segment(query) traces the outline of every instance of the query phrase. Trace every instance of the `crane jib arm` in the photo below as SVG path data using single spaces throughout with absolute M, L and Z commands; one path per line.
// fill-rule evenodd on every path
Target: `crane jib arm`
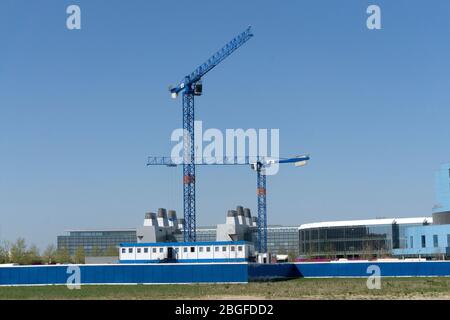
M 205 74 L 211 70 L 232 53 L 250 39 L 253 35 L 250 26 L 246 30 L 237 36 L 228 43 L 221 49 L 209 58 L 206 62 L 201 65 L 190 74 L 185 77 L 180 84 L 175 87 L 170 89 L 170 92 L 175 95 L 187 88 L 191 88 L 191 84 L 198 82 Z

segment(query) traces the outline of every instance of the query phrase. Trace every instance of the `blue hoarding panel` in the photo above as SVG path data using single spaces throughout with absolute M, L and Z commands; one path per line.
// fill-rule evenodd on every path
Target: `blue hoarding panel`
M 231 263 L 217 264 L 197 264 L 153 264 L 143 265 L 139 264 L 127 265 L 122 264 L 110 265 L 86 265 L 70 266 L 66 265 L 40 266 L 22 266 L 4 267 L 0 268 L 0 285 L 21 285 L 44 284 L 65 284 L 69 278 L 74 272 L 74 268 L 79 267 L 80 273 L 80 280 L 82 284 L 122 283 L 126 284 L 145 283 L 191 283 L 214 282 L 247 282 L 248 277 L 246 264 L 235 264 Z M 68 273 L 68 269 L 73 271 Z
M 0 285 L 65 284 L 74 271 L 79 267 L 81 284 L 106 284 L 121 283 L 126 284 L 147 283 L 151 284 L 166 283 L 208 283 L 219 282 L 223 283 L 273 280 L 300 277 L 369 277 L 372 273 L 368 268 L 374 265 L 380 268 L 381 276 L 450 276 L 450 261 L 398 262 L 338 262 L 304 263 L 262 264 L 232 263 L 188 264 L 144 264 L 84 265 L 22 266 L 0 267 Z M 73 271 L 68 273 L 68 269 Z
M 412 277 L 419 276 L 450 276 L 450 261 L 441 261 L 401 262 L 383 262 L 375 261 L 371 262 L 339 262 L 311 263 L 295 263 L 301 277 L 369 277 L 372 273 L 369 268 L 371 266 L 376 266 L 380 268 L 380 275 L 385 277 L 408 276 Z
M 295 278 L 300 276 L 299 272 L 295 265 L 290 263 L 282 263 L 278 264 L 248 264 L 248 276 L 250 281 L 260 281 L 279 280 L 284 279 Z

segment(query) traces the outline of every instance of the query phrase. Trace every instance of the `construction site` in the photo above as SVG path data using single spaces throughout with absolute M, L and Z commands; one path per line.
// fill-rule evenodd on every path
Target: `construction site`
M 392 17 L 407 10 L 398 4 L 330 4 L 329 12 L 311 3 L 264 4 L 248 3 L 224 5 L 205 3 L 187 8 L 170 3 L 141 1 L 136 7 L 119 2 L 100 5 L 82 1 L 65 7 L 66 22 L 61 31 L 56 8 L 34 6 L 27 17 L 34 27 L 18 25 L 7 43 L 0 86 L 7 89 L 0 93 L 0 127 L 5 128 L 4 139 L 0 139 L 5 171 L 0 208 L 0 299 L 209 299 L 213 300 L 254 299 L 450 299 L 450 164 L 448 160 L 447 108 L 445 58 L 450 50 L 432 30 L 446 30 L 448 18 L 432 19 L 429 26 L 418 15 L 443 12 L 422 7 L 397 24 Z M 2 12 L 20 13 L 26 9 L 9 4 Z M 31 13 L 43 13 L 49 20 L 34 21 Z M 386 25 L 381 23 L 381 11 L 386 9 Z M 25 237 L 41 243 L 26 246 Z M 203 132 L 203 118 L 211 128 Z M 51 250 L 41 251 L 44 241 Z
M 243 283 L 304 277 L 366 277 L 374 266 L 382 271 L 382 276 L 450 276 L 449 261 L 428 261 L 419 259 L 363 260 L 348 261 L 340 259 L 325 261 L 287 262 L 287 256 L 272 255 L 267 246 L 268 221 L 267 202 L 267 173 L 273 165 L 292 164 L 297 167 L 303 167 L 310 159 L 310 155 L 299 155 L 291 157 L 269 157 L 264 154 L 204 159 L 198 157 L 195 151 L 195 118 L 194 99 L 202 95 L 203 89 L 203 77 L 253 37 L 252 29 L 248 27 L 219 50 L 191 73 L 182 78 L 178 85 L 169 87 L 171 97 L 175 99 L 179 96 L 182 104 L 182 117 L 183 139 L 182 157 L 152 156 L 148 158 L 147 166 L 183 167 L 183 175 L 181 179 L 183 190 L 183 217 L 178 218 L 175 211 L 160 208 L 155 212 L 146 212 L 143 226 L 136 228 L 136 241 L 119 243 L 117 263 L 79 265 L 82 275 L 79 284 L 142 284 L 197 283 Z M 250 209 L 239 206 L 227 212 L 225 223 L 217 225 L 215 232 L 216 238 L 208 241 L 199 241 L 197 235 L 196 184 L 201 182 L 196 179 L 196 169 L 197 165 L 247 166 L 256 173 L 256 215 L 252 216 Z M 0 285 L 67 284 L 67 266 L 59 265 L 47 266 L 5 266 L 0 269 Z M 419 218 L 408 223 L 428 225 L 427 218 Z

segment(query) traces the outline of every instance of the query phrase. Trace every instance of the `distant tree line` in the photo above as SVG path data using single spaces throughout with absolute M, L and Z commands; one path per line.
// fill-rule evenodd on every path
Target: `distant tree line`
M 58 249 L 52 244 L 48 245 L 44 251 L 40 252 L 39 248 L 35 245 L 27 245 L 26 241 L 22 238 L 19 238 L 13 243 L 6 241 L 0 242 L 0 264 L 4 264 L 13 263 L 23 265 L 60 264 L 72 263 L 81 264 L 85 263 L 86 254 L 83 247 L 78 247 L 72 256 L 67 248 L 62 248 Z M 102 250 L 97 247 L 93 247 L 89 255 L 90 256 L 118 256 L 118 249 L 115 247 L 111 247 L 105 250 Z

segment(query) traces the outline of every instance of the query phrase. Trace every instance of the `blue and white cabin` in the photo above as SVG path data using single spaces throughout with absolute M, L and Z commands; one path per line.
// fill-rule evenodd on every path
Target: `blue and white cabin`
M 254 248 L 251 243 L 244 241 L 221 241 L 217 242 L 172 242 L 150 243 L 121 243 L 119 249 L 119 257 L 120 263 L 184 263 L 207 262 L 250 262 L 254 257 Z

